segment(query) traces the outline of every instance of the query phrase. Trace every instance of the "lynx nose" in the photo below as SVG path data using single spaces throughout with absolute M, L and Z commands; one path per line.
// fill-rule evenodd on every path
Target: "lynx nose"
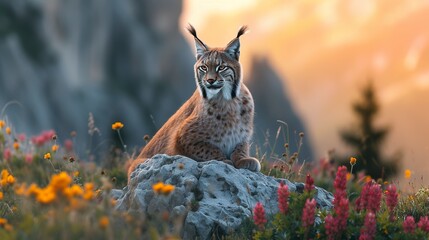
M 215 81 L 215 79 L 207 79 L 207 82 L 211 85 L 213 85 Z

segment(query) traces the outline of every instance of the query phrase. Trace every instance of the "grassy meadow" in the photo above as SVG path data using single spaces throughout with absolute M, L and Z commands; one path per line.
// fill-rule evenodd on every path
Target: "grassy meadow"
M 156 218 L 146 218 L 143 214 L 126 212 L 115 210 L 115 200 L 111 194 L 111 190 L 117 188 L 122 189 L 126 184 L 126 166 L 129 157 L 119 131 L 127 125 L 118 122 L 112 124 L 112 130 L 117 132 L 118 139 L 123 145 L 116 147 L 101 161 L 95 161 L 89 157 L 91 153 L 80 153 L 75 151 L 74 133 L 70 133 L 70 139 L 58 139 L 54 130 L 47 130 L 36 136 L 28 136 L 15 132 L 13 124 L 5 119 L 0 119 L 0 239 L 180 239 L 180 234 L 167 225 L 168 213 L 161 213 Z M 353 168 L 360 160 L 350 155 L 350 170 L 344 167 L 339 167 L 328 159 L 323 159 L 309 163 L 303 163 L 299 158 L 299 153 L 290 153 L 286 142 L 284 154 L 277 156 L 273 152 L 257 149 L 257 156 L 262 162 L 264 174 L 306 183 L 304 194 L 290 193 L 286 185 L 279 184 L 278 197 L 279 212 L 273 216 L 265 214 L 263 203 L 255 204 L 252 218 L 244 219 L 242 227 L 235 233 L 225 236 L 213 236 L 225 239 L 399 239 L 427 239 L 429 235 L 429 188 L 414 188 L 409 185 L 401 189 L 394 182 L 381 179 L 372 179 L 363 172 L 354 172 Z M 328 212 L 318 209 L 314 200 L 314 185 L 322 187 L 334 193 L 334 208 Z M 174 186 L 159 183 L 153 186 L 153 191 L 159 193 L 157 197 L 168 197 Z M 410 179 L 411 172 L 405 171 L 405 177 Z M 95 162 L 104 162 L 103 166 Z

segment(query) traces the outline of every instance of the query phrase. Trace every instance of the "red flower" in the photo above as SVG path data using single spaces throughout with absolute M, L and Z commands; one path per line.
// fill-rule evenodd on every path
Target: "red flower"
M 265 217 L 265 211 L 263 205 L 259 202 L 257 202 L 253 210 L 253 218 L 255 225 L 256 225 L 260 228 L 263 228 L 265 223 L 267 222 L 267 219 Z
M 421 230 L 427 232 L 428 234 L 429 230 L 429 220 L 428 216 L 423 216 L 425 217 L 420 217 L 420 219 L 417 225 L 418 225 L 418 226 Z
M 279 209 L 282 214 L 286 214 L 288 210 L 288 202 L 289 194 L 288 186 L 281 182 L 277 192 L 278 194 L 278 205 Z
M 341 198 L 337 206 L 334 207 L 334 208 L 336 215 L 336 217 L 335 215 L 338 231 L 342 231 L 346 229 L 348 216 L 349 216 L 349 200 L 346 198 Z
M 303 210 L 302 219 L 302 225 L 305 229 L 306 228 L 313 226 L 315 218 L 315 213 L 316 203 L 315 199 L 307 199 Z
M 347 197 L 346 191 L 347 175 L 347 168 L 344 166 L 340 166 L 337 171 L 336 176 L 334 183 L 335 192 L 334 197 L 334 199 L 333 204 L 336 209 L 339 204 L 339 203 L 342 199 Z
M 416 227 L 415 221 L 413 217 L 411 216 L 407 216 L 404 221 L 403 224 L 403 228 L 405 233 L 413 233 Z
M 315 188 L 314 185 L 314 179 L 309 175 L 311 174 L 307 174 L 306 178 L 305 189 L 305 190 L 309 192 L 313 190 Z
M 360 196 L 356 201 L 357 210 L 360 211 L 364 209 L 371 211 L 375 213 L 376 212 L 380 209 L 381 197 L 381 190 L 380 185 L 372 181 L 365 183 Z
M 359 238 L 359 240 L 370 240 L 374 239 L 376 232 L 376 220 L 374 212 L 368 211 L 365 217 L 364 224 L 364 225 L 361 230 L 361 234 Z
M 337 225 L 335 220 L 333 216 L 329 214 L 325 217 L 325 232 L 328 238 L 328 240 L 332 240 L 335 239 L 335 236 L 337 232 Z

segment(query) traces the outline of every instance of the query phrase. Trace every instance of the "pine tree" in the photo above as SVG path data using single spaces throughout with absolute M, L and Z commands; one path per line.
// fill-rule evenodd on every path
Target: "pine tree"
M 341 137 L 344 142 L 353 149 L 354 153 L 350 156 L 355 156 L 358 160 L 357 164 L 353 168 L 355 172 L 362 170 L 365 170 L 366 174 L 375 179 L 381 178 L 386 179 L 396 174 L 398 170 L 399 157 L 389 158 L 382 155 L 382 146 L 389 132 L 389 127 L 376 127 L 374 123 L 376 117 L 379 111 L 379 106 L 376 97 L 375 91 L 372 82 L 369 82 L 362 90 L 360 100 L 353 103 L 352 106 L 353 111 L 358 120 L 358 124 L 354 127 L 340 132 Z M 342 164 L 349 165 L 347 160 L 343 159 L 341 162 Z

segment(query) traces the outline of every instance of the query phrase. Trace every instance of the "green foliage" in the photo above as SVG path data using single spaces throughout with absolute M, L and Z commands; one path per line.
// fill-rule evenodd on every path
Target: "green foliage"
M 354 128 L 341 131 L 341 137 L 345 144 L 346 144 L 352 148 L 354 152 L 348 156 L 354 156 L 361 161 L 355 167 L 356 171 L 364 170 L 366 174 L 375 179 L 388 179 L 397 174 L 399 159 L 398 157 L 385 157 L 382 153 L 382 146 L 389 132 L 388 127 L 376 127 L 374 122 L 379 110 L 379 105 L 376 98 L 375 89 L 370 81 L 367 86 L 361 90 L 361 100 L 353 103 L 352 108 L 358 122 Z M 348 165 L 348 157 L 339 157 L 340 165 Z

